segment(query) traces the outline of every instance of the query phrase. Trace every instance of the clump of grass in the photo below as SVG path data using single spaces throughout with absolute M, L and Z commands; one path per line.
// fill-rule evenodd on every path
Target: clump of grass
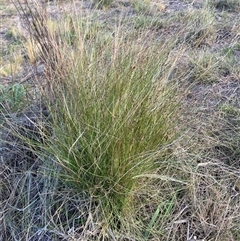
M 180 21 L 184 27 L 182 30 L 184 36 L 184 42 L 191 47 L 196 48 L 200 47 L 201 46 L 207 45 L 212 42 L 211 38 L 214 33 L 215 29 L 215 20 L 213 12 L 209 7 L 204 7 L 200 10 L 192 9 L 183 14 L 179 16 L 177 16 L 177 21 Z M 176 21 L 175 16 L 172 20 Z
M 138 13 L 146 13 L 150 11 L 150 1 L 148 0 L 142 0 L 144 1 L 137 0 L 133 0 L 132 3 L 134 8 L 137 14 Z
M 44 92 L 44 97 L 47 102 L 52 121 L 51 126 L 53 136 L 42 143 L 37 142 L 32 145 L 40 146 L 46 155 L 52 157 L 64 170 L 61 176 L 65 183 L 90 197 L 95 206 L 99 210 L 94 218 L 107 230 L 120 230 L 126 226 L 129 221 L 133 219 L 135 211 L 134 200 L 135 193 L 149 182 L 149 174 L 157 173 L 169 157 L 170 153 L 166 151 L 166 146 L 176 138 L 176 125 L 179 115 L 177 89 L 175 85 L 168 82 L 167 77 L 177 61 L 179 55 L 173 48 L 173 43 L 155 43 L 150 44 L 141 38 L 133 40 L 129 40 L 117 29 L 114 37 L 105 39 L 103 44 L 100 40 L 103 32 L 97 32 L 97 40 L 83 39 L 82 29 L 75 27 L 74 30 L 79 41 L 73 45 L 66 40 L 66 34 L 58 36 L 58 40 L 64 48 L 56 50 L 55 60 L 48 52 L 45 56 L 46 42 L 53 48 L 49 51 L 53 51 L 56 45 L 52 34 L 48 34 L 48 28 L 30 22 L 34 25 L 35 29 L 31 28 L 30 32 L 41 46 L 46 64 L 53 60 L 51 72 L 47 79 L 52 95 L 49 99 L 49 92 Z M 59 66 L 59 60 L 64 72 L 58 72 Z M 40 31 L 44 31 L 45 40 L 39 35 Z M 36 21 L 41 14 L 39 11 L 32 16 L 37 16 Z M 65 73 L 60 76 L 61 81 L 58 80 L 59 73 Z M 75 26 L 81 26 L 83 25 L 75 22 Z M 69 55 L 65 60 L 60 57 Z
M 172 89 L 164 83 L 165 80 L 160 71 L 167 54 L 163 49 L 157 51 L 162 57 L 156 62 L 155 47 L 144 47 L 136 49 L 132 44 L 124 44 L 119 39 L 117 43 L 113 42 L 104 47 L 93 45 L 92 51 L 84 52 L 81 57 L 75 56 L 73 60 L 75 63 L 64 85 L 58 89 L 55 102 L 51 109 L 54 121 L 53 126 L 55 137 L 53 141 L 48 142 L 47 151 L 52 154 L 66 171 L 65 179 L 80 191 L 86 191 L 92 198 L 98 202 L 102 209 L 105 217 L 111 225 L 120 217 L 131 212 L 131 200 L 135 191 L 140 188 L 141 178 L 134 179 L 135 176 L 155 172 L 159 167 L 166 154 L 163 149 L 174 138 L 174 125 L 177 118 L 177 102 L 173 96 Z
M 39 45 L 35 44 L 32 38 L 28 38 L 23 45 L 24 49 L 26 54 L 25 54 L 28 60 L 31 64 L 35 64 L 38 61 L 39 57 Z
M 10 76 L 13 78 L 21 69 L 22 65 L 24 61 L 21 51 L 21 49 L 24 38 L 20 33 L 21 32 L 14 27 L 10 27 L 5 34 L 3 37 L 9 41 L 9 45 L 5 45 L 3 41 L 1 44 L 2 46 L 2 50 L 0 54 L 0 78 L 3 77 Z
M 193 56 L 189 58 L 189 66 L 191 70 L 191 72 L 189 80 L 192 81 L 204 83 L 212 83 L 217 81 L 220 62 L 213 54 L 206 50 L 200 50 L 196 56 L 195 57 L 192 51 L 189 55 L 189 56 Z M 196 53 L 195 49 L 194 53 Z
M 135 29 L 147 29 L 158 30 L 162 28 L 163 28 L 164 25 L 162 20 L 160 20 L 155 16 L 153 17 L 151 16 L 137 15 L 134 20 L 134 25 Z
M 8 57 L 8 59 L 1 59 L 0 62 L 2 65 L 0 69 L 0 77 L 12 76 L 12 77 L 16 75 L 21 69 L 23 61 L 23 57 L 22 57 L 21 53 L 14 52 L 14 53 L 10 50 L 12 52 Z
M 94 0 L 93 3 L 97 8 L 105 8 L 111 5 L 114 1 L 115 0 Z
M 0 85 L 0 110 L 7 110 L 12 112 L 16 111 L 20 108 L 24 106 L 26 103 L 26 90 L 23 85 L 19 84 L 15 84 L 8 86 L 6 86 Z
M 238 79 L 239 73 L 240 73 L 240 69 L 238 64 L 238 60 L 237 51 L 236 45 L 233 44 L 233 46 L 224 48 L 221 51 L 222 62 L 224 63 L 224 66 L 227 71 L 222 70 L 224 71 L 222 71 L 224 75 L 224 72 L 226 73 L 225 75 L 231 75 L 233 78 Z

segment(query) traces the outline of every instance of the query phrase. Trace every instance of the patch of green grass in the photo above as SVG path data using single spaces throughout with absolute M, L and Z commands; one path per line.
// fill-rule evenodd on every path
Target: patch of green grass
M 137 13 L 148 13 L 150 10 L 150 1 L 148 0 L 133 0 L 131 1 L 136 12 Z
M 219 66 L 222 68 L 220 68 L 223 73 L 225 72 L 226 74 L 228 71 L 229 75 L 228 73 L 229 76 L 230 72 L 233 77 L 234 75 L 237 80 L 240 72 L 239 64 L 237 63 L 239 62 L 238 60 L 237 45 L 232 45 L 234 46 L 223 48 L 221 51 L 221 55 L 220 55 L 222 59 L 222 66 Z M 226 69 L 227 71 L 227 72 L 225 71 Z
M 10 54 L 1 58 L 0 57 L 0 62 L 2 65 L 0 68 L 0 76 L 14 76 L 21 70 L 23 61 L 23 56 L 17 51 L 12 52 L 12 50 L 10 50 L 11 52 Z M 9 49 L 8 50 L 9 52 Z
M 162 28 L 164 26 L 162 21 L 156 16 L 151 16 L 137 15 L 133 20 L 133 22 L 135 29 L 139 30 L 140 29 L 147 29 L 158 30 Z
M 240 51 L 240 44 L 238 43 L 237 42 L 234 46 L 234 48 L 238 51 Z
M 222 49 L 222 53 L 228 58 L 232 57 L 234 54 L 234 49 L 230 47 L 225 47 L 227 48 Z
M 111 5 L 114 1 L 115 0 L 94 0 L 93 2 L 96 7 L 99 8 L 105 8 Z
M 14 84 L 12 85 L 6 87 L 1 85 L 0 86 L 0 101 L 1 107 L 0 107 L 2 110 L 6 109 L 11 112 L 13 112 L 19 110 L 19 108 L 21 108 L 26 104 L 25 100 L 26 96 L 26 91 L 23 85 L 19 84 Z
M 136 49 L 132 43 L 123 43 L 115 38 L 116 43 L 110 43 L 104 47 L 95 45 L 89 53 L 84 52 L 80 59 L 78 55 L 74 60 L 74 66 L 65 85 L 59 88 L 56 97 L 56 102 L 51 110 L 54 121 L 53 126 L 55 137 L 53 142 L 49 142 L 46 148 L 47 152 L 55 157 L 57 161 L 66 171 L 64 178 L 81 192 L 87 192 L 94 200 L 98 202 L 102 210 L 102 218 L 115 228 L 117 224 L 127 213 L 131 215 L 132 210 L 131 201 L 134 191 L 140 187 L 141 179 L 133 179 L 140 174 L 156 172 L 165 154 L 162 148 L 174 138 L 174 124 L 177 119 L 177 103 L 174 99 L 171 87 L 165 85 L 164 78 L 159 71 L 167 54 L 163 49 L 148 48 L 141 46 Z M 155 51 L 161 58 L 156 62 Z
M 156 225 L 161 225 L 161 222 L 164 222 L 164 219 L 168 218 L 170 215 L 174 205 L 176 201 L 176 197 L 177 196 L 173 195 L 172 199 L 161 203 L 157 206 L 156 210 L 153 215 L 148 225 L 144 234 L 144 238 L 148 241 L 151 233 L 151 230 L 155 228 L 153 227 Z
M 236 106 L 229 104 L 225 103 L 227 104 L 222 105 L 221 110 L 223 114 L 224 117 L 230 121 L 230 123 L 232 123 L 235 127 L 239 127 L 240 125 L 240 112 L 238 108 Z
M 9 28 L 5 35 L 6 38 L 10 40 L 12 45 L 20 45 L 22 43 L 23 39 L 24 38 L 20 35 L 19 30 L 18 30 L 14 27 L 10 27 L 12 28 Z

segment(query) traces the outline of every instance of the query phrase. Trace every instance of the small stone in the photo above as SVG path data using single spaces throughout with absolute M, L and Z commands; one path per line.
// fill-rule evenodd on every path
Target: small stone
M 43 75 L 45 70 L 45 67 L 43 63 L 39 64 L 36 68 L 36 73 L 40 75 Z

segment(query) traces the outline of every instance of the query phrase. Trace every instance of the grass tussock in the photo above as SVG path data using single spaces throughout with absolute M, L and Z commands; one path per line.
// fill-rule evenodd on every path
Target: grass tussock
M 176 63 L 180 55 L 175 49 L 168 48 L 171 43 L 148 43 L 140 38 L 126 41 L 124 34 L 120 34 L 120 29 L 116 29 L 117 34 L 113 37 L 101 41 L 101 32 L 96 32 L 94 39 L 89 38 L 85 40 L 86 33 L 83 32 L 81 20 L 66 19 L 63 25 L 67 27 L 57 35 L 51 28 L 47 28 L 47 17 L 37 8 L 30 8 L 27 4 L 28 10 L 33 18 L 28 24 L 29 30 L 35 41 L 41 48 L 41 58 L 45 64 L 51 63 L 47 70 L 48 90 L 44 89 L 43 95 L 47 102 L 52 121 L 50 129 L 53 135 L 45 140 L 44 144 L 31 140 L 30 145 L 39 146 L 47 156 L 52 156 L 55 161 L 63 168 L 63 172 L 60 176 L 65 183 L 73 187 L 80 193 L 86 193 L 99 210 L 93 220 L 102 222 L 107 230 L 120 230 L 126 227 L 127 220 L 134 219 L 136 204 L 134 200 L 136 193 L 151 180 L 152 174 L 157 174 L 162 165 L 166 166 L 166 161 L 170 156 L 165 147 L 177 138 L 176 124 L 179 116 L 179 99 L 177 86 L 169 82 L 168 78 L 175 63 L 170 63 L 173 59 Z M 75 36 L 75 42 L 70 41 Z
M 110 222 L 109 214 L 119 216 L 117 210 L 129 212 L 128 207 L 133 191 L 139 188 L 141 181 L 134 176 L 155 172 L 161 164 L 161 160 L 166 158 L 163 149 L 171 141 L 175 134 L 174 126 L 178 118 L 176 110 L 178 101 L 173 99 L 171 88 L 164 83 L 165 79 L 161 75 L 158 68 L 164 64 L 156 60 L 152 47 L 140 49 L 133 51 L 133 46 L 128 43 L 119 50 L 110 45 L 100 52 L 95 45 L 93 53 L 85 54 L 80 58 L 74 59 L 75 65 L 67 79 L 67 84 L 57 93 L 57 103 L 54 103 L 54 113 L 53 111 L 55 139 L 49 143 L 49 151 L 56 157 L 58 161 L 70 174 L 67 178 L 81 190 L 86 190 L 95 199 L 100 200 L 107 218 Z

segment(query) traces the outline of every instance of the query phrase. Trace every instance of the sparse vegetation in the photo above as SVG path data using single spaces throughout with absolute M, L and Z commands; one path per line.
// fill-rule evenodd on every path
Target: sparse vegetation
M 47 1 L 41 4 L 28 0 L 13 0 L 15 10 L 10 3 L 0 0 L 0 11 L 9 13 L 8 8 L 21 19 L 24 29 L 17 29 L 9 24 L 1 38 L 4 52 L 0 56 L 2 66 L 0 74 L 0 205 L 0 240 L 8 241 L 17 240 L 37 241 L 80 240 L 136 240 L 227 241 L 240 239 L 239 225 L 240 221 L 240 106 L 238 23 L 237 12 L 239 5 L 237 1 L 178 1 L 174 3 L 149 1 Z
M 236 11 L 238 10 L 240 6 L 239 1 L 235 0 L 210 0 L 209 3 L 209 5 L 214 7 L 218 10 L 223 11 Z
M 1 106 L 0 108 L 7 108 L 8 111 L 17 111 L 19 107 L 21 107 L 25 100 L 26 95 L 26 91 L 22 85 L 18 84 L 13 84 L 13 85 L 5 87 L 5 86 L 0 85 L 0 92 L 1 96 L 0 98 Z
M 94 0 L 94 5 L 98 8 L 102 8 L 107 7 L 115 0 Z

